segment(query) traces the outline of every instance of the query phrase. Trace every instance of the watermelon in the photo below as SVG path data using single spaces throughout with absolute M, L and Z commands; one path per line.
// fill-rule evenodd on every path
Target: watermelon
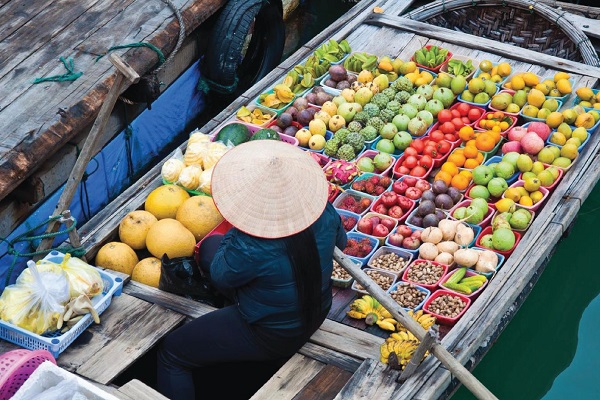
M 239 123 L 233 123 L 224 126 L 217 134 L 214 141 L 220 141 L 227 145 L 231 144 L 231 145 L 235 146 L 250 140 L 251 134 L 249 129 L 246 125 Z
M 251 140 L 261 140 L 265 139 L 276 140 L 281 140 L 281 139 L 279 135 L 275 130 L 267 128 L 263 128 L 255 132 L 250 139 Z

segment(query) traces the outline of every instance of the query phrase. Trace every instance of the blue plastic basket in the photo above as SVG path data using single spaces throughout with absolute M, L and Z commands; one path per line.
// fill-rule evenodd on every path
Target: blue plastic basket
M 411 285 L 421 292 L 425 293 L 424 299 L 414 308 L 401 307 L 407 312 L 411 310 L 415 312 L 421 309 L 422 307 L 430 296 L 431 295 L 431 291 L 419 285 L 413 283 L 401 281 L 397 281 L 387 292 L 391 295 L 400 285 Z
M 364 238 L 368 239 L 372 246 L 372 250 L 365 257 L 347 256 L 350 258 L 361 263 L 364 266 L 372 255 L 377 249 L 379 245 L 379 241 L 375 237 L 363 234 L 359 232 L 348 232 L 347 235 L 348 239 L 354 239 L 358 241 Z
M 83 318 L 67 331 L 63 333 L 58 332 L 51 334 L 39 335 L 24 329 L 5 321 L 0 320 L 0 338 L 30 350 L 47 350 L 56 358 L 94 321 L 90 314 L 85 314 Z M 99 315 L 110 305 L 113 296 L 119 296 L 122 292 L 123 282 L 122 278 L 116 276 L 99 269 L 98 269 L 104 284 L 103 292 L 91 299 L 94 307 Z M 65 255 L 57 251 L 52 251 L 43 259 L 56 263 L 61 263 Z
M 581 106 L 583 107 L 585 111 L 589 111 L 594 110 L 600 112 L 600 110 L 599 110 L 592 107 Z M 576 95 L 574 102 L 574 105 L 580 105 L 578 104 L 582 101 L 580 97 Z M 595 96 L 596 95 L 600 92 L 600 90 L 598 89 L 591 89 Z
M 503 157 L 501 156 L 492 156 L 484 162 L 484 165 L 488 166 L 491 164 L 497 163 L 501 161 Z M 521 172 L 517 169 L 515 173 L 509 178 L 505 179 L 507 183 L 509 185 L 513 183 L 518 179 L 520 173 Z

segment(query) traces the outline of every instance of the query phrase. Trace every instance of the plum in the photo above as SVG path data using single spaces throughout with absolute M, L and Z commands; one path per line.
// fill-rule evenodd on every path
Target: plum
M 421 200 L 426 200 L 435 201 L 436 197 L 436 196 L 431 189 L 423 191 L 423 192 L 421 196 Z
M 452 199 L 448 194 L 444 193 L 440 194 L 438 194 L 435 199 L 435 203 L 436 207 L 443 209 L 448 210 L 454 206 L 454 203 Z
M 435 214 L 439 220 L 446 219 L 447 215 L 442 210 L 438 209 L 436 209 Z
M 341 90 L 348 88 L 350 88 L 350 84 L 347 80 L 343 80 L 343 81 L 338 82 L 335 87 L 336 89 Z
M 416 215 L 411 216 L 410 220 L 408 222 L 413 225 L 420 227 L 422 227 L 423 218 L 421 216 L 414 214 Z
M 331 88 L 335 88 L 337 84 L 337 82 L 330 78 L 328 79 L 326 79 L 323 84 Z
M 432 186 L 432 189 L 435 194 L 447 193 L 448 187 L 444 181 L 440 180 L 435 180 Z
M 298 127 L 292 125 L 284 129 L 283 133 L 290 136 L 295 136 L 296 132 L 298 131 Z
M 455 204 L 456 204 L 461 200 L 462 196 L 462 195 L 459 190 L 454 187 L 449 187 L 447 192 L 445 193 L 448 195 L 449 195 L 454 203 Z
M 433 201 L 429 200 L 421 200 L 417 209 L 417 213 L 416 214 L 422 217 L 426 216 L 426 215 L 435 213 L 435 208 L 436 210 L 435 204 Z
M 308 102 L 312 103 L 309 98 L 310 93 L 305 97 L 300 97 L 294 100 L 294 101 L 292 105 L 294 107 L 299 111 L 300 111 L 308 107 Z
M 303 126 L 308 126 L 310 121 L 313 119 L 313 115 L 308 109 L 304 109 L 298 113 L 297 116 L 297 122 L 301 124 Z
M 429 227 L 437 227 L 439 223 L 440 219 L 436 214 L 427 214 L 423 219 L 422 223 L 422 227 L 426 228 Z
M 307 102 L 307 103 L 316 104 L 317 95 L 315 93 L 309 92 L 311 93 L 307 93 L 304 98 Z M 306 108 L 307 107 L 302 108 L 302 109 L 297 107 L 297 109 L 301 111 L 302 110 Z
M 347 80 L 348 76 L 348 75 L 347 71 L 345 67 L 341 65 L 332 65 L 329 69 L 328 73 L 329 72 L 331 79 L 337 82 Z
M 283 113 L 277 118 L 276 123 L 276 125 L 281 128 L 284 129 L 292 125 L 293 119 L 292 115 L 288 113 Z

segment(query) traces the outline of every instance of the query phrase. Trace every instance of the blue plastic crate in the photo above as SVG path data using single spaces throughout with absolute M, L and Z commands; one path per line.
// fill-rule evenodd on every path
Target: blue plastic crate
M 366 264 L 369 259 L 377 249 L 379 245 L 379 241 L 375 237 L 371 236 L 358 232 L 348 232 L 347 235 L 348 239 L 354 239 L 358 241 L 364 238 L 368 239 L 372 246 L 372 250 L 364 257 L 348 256 L 350 258 L 361 263 L 362 266 L 366 265 Z
M 400 285 L 411 285 L 421 292 L 425 293 L 424 299 L 414 308 L 401 307 L 407 312 L 411 310 L 414 312 L 420 310 L 430 296 L 431 295 L 431 291 L 419 285 L 413 283 L 401 281 L 397 281 L 387 292 L 391 295 Z
M 56 359 L 93 321 L 91 314 L 85 314 L 81 320 L 64 333 L 57 332 L 52 334 L 39 335 L 2 320 L 0 320 L 0 338 L 30 350 L 37 350 L 41 349 L 49 351 Z M 117 296 L 122 293 L 123 279 L 102 270 L 98 269 L 104 284 L 103 292 L 91 299 L 94 307 L 99 315 L 107 309 L 111 302 L 113 296 Z M 43 259 L 56 263 L 60 263 L 64 257 L 64 254 L 57 251 L 52 251 Z

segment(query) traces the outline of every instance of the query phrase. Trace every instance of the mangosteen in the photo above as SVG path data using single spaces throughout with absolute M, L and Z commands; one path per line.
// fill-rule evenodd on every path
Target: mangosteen
M 436 196 L 431 189 L 429 189 L 424 191 L 423 191 L 421 196 L 421 200 L 426 200 L 435 201 L 436 197 Z
M 289 136 L 295 136 L 295 135 L 298 130 L 298 129 L 296 126 L 292 125 L 284 129 L 283 133 Z
M 292 115 L 288 113 L 283 113 L 277 118 L 276 123 L 276 125 L 281 128 L 284 129 L 292 125 L 293 119 Z
M 439 223 L 440 220 L 436 214 L 429 214 L 424 217 L 422 222 L 422 226 L 423 228 L 432 227 L 437 227 Z
M 423 217 L 429 214 L 433 214 L 435 211 L 435 204 L 433 201 L 429 200 L 421 200 L 417 209 L 417 213 L 416 214 Z
M 446 219 L 447 217 L 446 213 L 440 209 L 436 209 L 435 214 L 439 220 Z
M 293 120 L 297 119 L 296 118 L 296 116 L 299 111 L 296 107 L 292 106 L 290 106 L 283 112 L 291 115 Z
M 459 190 L 454 187 L 449 187 L 447 192 L 445 193 L 451 197 L 455 205 L 456 204 L 462 199 L 462 195 Z
M 308 109 L 307 107 L 307 111 L 311 114 L 311 116 L 314 120 L 314 116 L 318 110 L 318 109 L 313 107 L 309 107 Z
M 351 85 L 350 84 L 347 80 L 343 80 L 343 81 L 338 82 L 336 86 L 335 87 L 336 89 L 341 90 L 348 88 L 350 88 Z
M 313 115 L 311 113 L 308 109 L 302 109 L 297 115 L 297 122 L 301 124 L 303 126 L 308 126 L 310 121 L 313 119 Z
M 331 88 L 335 88 L 337 84 L 337 82 L 330 78 L 329 78 L 325 80 L 323 84 Z
M 436 207 L 443 209 L 448 210 L 453 207 L 454 203 L 452 199 L 448 194 L 444 193 L 436 195 L 435 203 Z
M 274 125 L 269 128 L 279 133 L 283 133 L 283 129 L 279 126 L 278 125 Z
M 316 96 L 316 103 L 312 103 L 321 106 L 326 102 L 332 100 L 333 96 L 325 92 L 319 92 Z
M 294 100 L 294 101 L 292 105 L 294 107 L 299 111 L 300 111 L 308 107 L 308 102 L 312 103 L 311 99 L 309 97 L 310 93 L 305 97 L 300 97 Z
M 325 92 L 324 91 L 323 87 L 319 86 L 314 86 L 311 92 L 315 94 L 317 94 L 321 92 Z
M 334 65 L 330 66 L 328 73 L 329 72 L 331 79 L 337 82 L 343 81 L 347 79 L 348 75 L 347 71 L 345 67 L 341 65 Z
M 423 219 L 421 216 L 417 215 L 413 215 L 408 222 L 413 225 L 420 227 L 422 227 Z
M 351 86 L 354 82 L 358 81 L 357 80 L 357 75 L 352 74 L 348 74 L 347 80 Z
M 437 195 L 437 194 L 446 193 L 448 189 L 448 187 L 444 181 L 441 180 L 437 180 L 432 184 L 432 188 L 433 192 Z

